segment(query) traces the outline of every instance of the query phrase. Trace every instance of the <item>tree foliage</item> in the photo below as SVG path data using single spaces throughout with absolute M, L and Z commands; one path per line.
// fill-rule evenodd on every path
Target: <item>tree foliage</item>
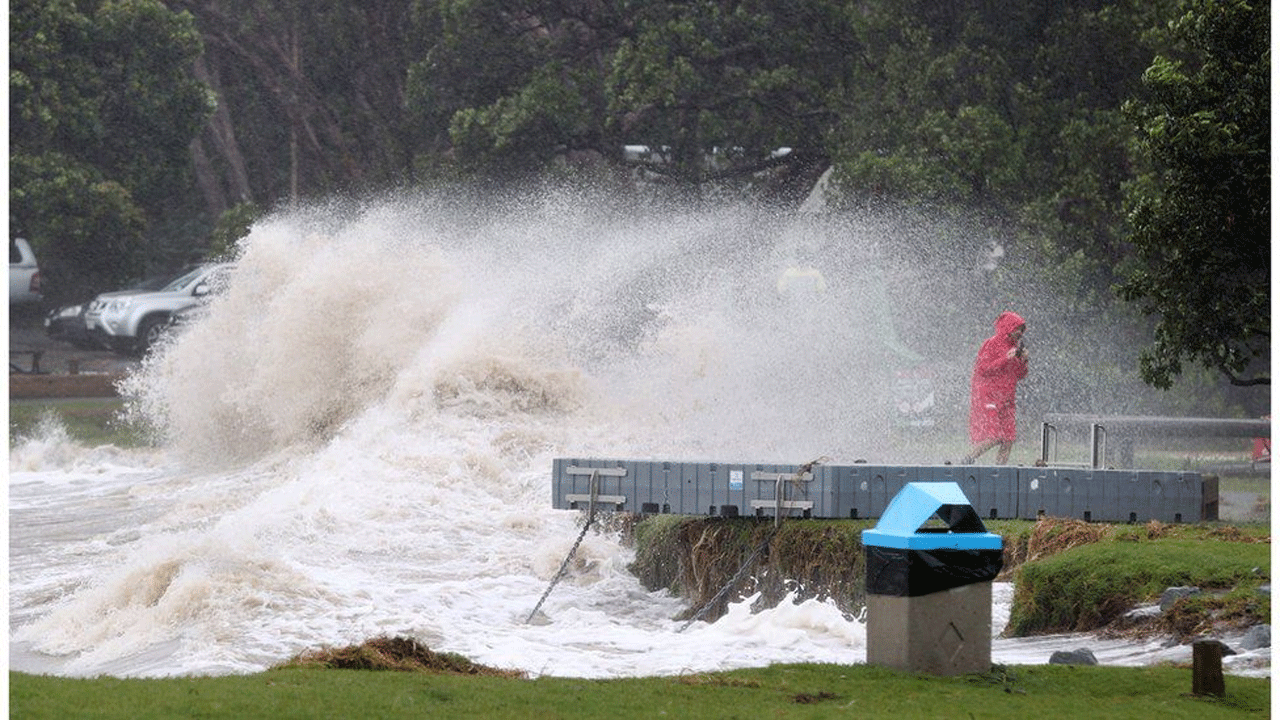
M 451 0 L 419 4 L 418 23 L 433 41 L 425 57 L 409 71 L 409 106 L 435 127 L 447 126 L 450 156 L 465 173 L 522 176 L 546 171 L 565 159 L 623 165 L 623 145 L 645 146 L 648 171 L 689 187 L 750 174 L 772 165 L 810 163 L 826 158 L 826 136 L 836 117 L 829 99 L 838 94 L 850 67 L 842 31 L 848 21 L 842 4 L 820 0 L 796 2 L 629 2 Z
M 598 158 L 613 151 L 617 137 L 606 137 L 603 80 L 608 49 L 616 43 L 620 20 L 611 4 L 545 1 L 447 0 L 417 3 L 415 19 L 429 45 L 424 57 L 411 64 L 408 75 L 408 108 L 423 119 L 423 150 L 436 156 L 418 158 L 423 167 L 439 167 L 444 159 L 467 175 L 521 179 L 545 171 L 554 160 L 584 154 Z
M 1052 270 L 1084 251 L 1095 261 L 1086 267 L 1081 301 L 1092 304 L 1114 279 L 1112 272 L 1126 254 L 1121 242 L 1123 186 L 1131 177 L 1130 129 L 1122 114 L 1122 102 L 1140 91 L 1141 73 L 1158 47 L 1159 38 L 1148 33 L 1175 4 L 1173 0 L 1114 2 L 1034 0 L 1016 5 L 995 3 L 978 7 L 913 0 L 891 0 L 857 16 L 855 36 L 860 64 L 853 91 L 844 95 L 835 158 L 838 178 L 850 203 L 881 202 L 972 207 L 1014 220 L 1027 230 L 1020 240 Z
M 142 211 L 127 188 L 118 182 L 107 178 L 94 167 L 54 152 L 36 155 L 16 154 L 10 158 L 10 216 L 23 218 L 39 231 L 30 237 L 44 240 L 39 257 L 46 286 L 61 287 L 69 298 L 91 293 L 96 288 L 121 283 L 139 272 L 143 263 L 141 239 L 145 221 Z
M 780 148 L 789 148 L 788 161 L 828 160 L 827 139 L 838 117 L 832 102 L 847 85 L 852 65 L 847 46 L 848 15 L 843 4 L 821 0 L 730 2 L 704 0 L 688 3 L 638 3 L 632 31 L 621 41 L 612 57 L 607 89 L 611 126 L 628 141 L 660 150 L 669 161 L 663 167 L 683 182 L 697 183 L 725 175 L 757 170 Z
M 938 292 L 936 328 L 956 328 L 945 292 L 1001 301 L 1009 288 L 1047 287 L 1044 312 L 1139 338 L 1154 325 L 1115 299 L 1114 286 L 1160 320 L 1143 370 L 1148 381 L 1166 388 L 1191 358 L 1239 378 L 1269 354 L 1269 247 L 1261 240 L 1266 223 L 1269 6 L 1234 0 L 1038 0 L 943 4 L 932 0 L 413 0 L 285 0 L 20 0 L 11 5 L 11 226 L 36 241 L 54 292 L 108 288 L 164 255 L 202 253 L 252 216 L 292 200 L 442 181 L 513 183 L 559 175 L 633 189 L 637 178 L 710 202 L 729 195 L 796 205 L 826 168 L 831 168 L 830 198 L 838 209 L 890 208 L 904 217 L 949 217 L 957 249 L 983 233 L 1006 253 L 996 268 Z M 890 252 L 926 264 L 924 233 L 903 232 Z
M 239 203 L 251 202 L 264 207 L 302 196 L 403 183 L 412 157 L 414 127 L 405 110 L 405 70 L 417 45 L 409 35 L 409 10 L 402 1 L 387 0 L 353 3 L 334 0 L 271 2 L 256 0 L 170 0 L 193 16 L 205 40 L 205 52 L 196 67 L 218 94 L 221 107 L 197 142 L 197 149 L 207 157 L 201 189 L 216 215 Z
M 1222 372 L 1238 384 L 1269 384 L 1270 225 L 1269 120 L 1269 6 L 1242 0 L 1192 0 L 1171 27 L 1179 53 L 1157 57 L 1143 77 L 1151 99 L 1128 106 L 1138 128 L 1137 141 L 1155 165 L 1152 174 L 1133 186 L 1132 241 L 1140 260 L 1122 288 L 1122 295 L 1158 317 L 1155 342 L 1142 356 L 1141 374 L 1148 383 L 1167 389 L 1188 360 Z
M 103 284 L 119 283 L 143 271 L 143 231 L 148 213 L 181 185 L 189 164 L 188 143 L 203 124 L 213 104 L 205 88 L 191 76 L 186 67 L 200 51 L 199 37 L 190 17 L 175 14 L 153 0 L 114 0 L 90 3 L 19 0 L 10 4 L 11 53 L 10 58 L 10 225 L 13 233 L 26 235 L 38 249 L 47 283 L 56 296 L 70 297 Z

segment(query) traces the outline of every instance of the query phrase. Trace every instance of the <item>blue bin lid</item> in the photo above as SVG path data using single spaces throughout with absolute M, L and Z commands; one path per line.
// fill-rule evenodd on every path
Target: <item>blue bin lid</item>
M 959 550 L 989 550 L 1002 548 L 1002 541 L 999 535 L 989 533 L 956 482 L 914 482 L 908 484 L 892 499 L 875 528 L 862 531 L 863 545 L 914 550 L 954 549 Z M 945 531 L 921 530 L 922 526 L 936 514 L 948 525 Z

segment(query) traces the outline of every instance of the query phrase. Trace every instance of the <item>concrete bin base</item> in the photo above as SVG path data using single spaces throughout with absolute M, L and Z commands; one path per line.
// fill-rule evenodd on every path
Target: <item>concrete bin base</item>
M 911 671 L 945 676 L 988 672 L 991 667 L 991 645 L 992 582 L 974 583 L 924 595 L 903 597 L 867 594 L 867 663 Z

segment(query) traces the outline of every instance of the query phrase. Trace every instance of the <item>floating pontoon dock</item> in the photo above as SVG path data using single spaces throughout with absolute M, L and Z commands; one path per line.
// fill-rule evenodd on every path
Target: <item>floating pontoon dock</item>
M 553 460 L 552 506 L 558 509 L 586 508 L 593 498 L 599 508 L 634 513 L 739 517 L 878 518 L 895 495 L 909 482 L 949 481 L 958 483 L 978 514 L 991 519 L 1032 519 L 1047 516 L 1114 522 L 1193 522 L 1218 519 L 1218 477 L 1186 472 L 1059 467 L 870 465 L 802 465 L 583 458 L 562 458 Z

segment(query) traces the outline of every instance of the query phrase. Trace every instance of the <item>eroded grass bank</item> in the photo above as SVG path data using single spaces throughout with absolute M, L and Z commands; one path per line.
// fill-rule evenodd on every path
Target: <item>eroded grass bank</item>
M 1154 521 L 1143 525 L 1120 525 L 1047 518 L 1037 521 L 988 521 L 987 526 L 1004 539 L 1004 568 L 1001 578 L 1015 582 L 1015 595 L 1008 632 L 1014 636 L 1105 627 L 1135 605 L 1154 601 L 1167 586 L 1195 585 L 1208 593 L 1183 600 L 1167 625 L 1150 628 L 1184 637 L 1221 625 L 1245 626 L 1270 621 L 1269 596 L 1255 591 L 1270 580 L 1270 535 L 1267 526 L 1214 524 L 1168 525 Z M 706 607 L 705 620 L 720 616 L 728 603 L 758 592 L 761 607 L 773 606 L 794 592 L 796 599 L 827 598 L 851 616 L 865 603 L 865 556 L 861 543 L 861 530 L 874 526 L 875 520 L 792 520 L 784 522 L 763 553 L 758 550 L 775 529 L 771 520 L 653 516 L 638 522 L 632 530 L 637 554 L 631 569 L 648 589 L 668 588 L 690 601 L 690 615 Z M 717 599 L 719 593 L 749 559 L 756 568 L 733 589 Z

